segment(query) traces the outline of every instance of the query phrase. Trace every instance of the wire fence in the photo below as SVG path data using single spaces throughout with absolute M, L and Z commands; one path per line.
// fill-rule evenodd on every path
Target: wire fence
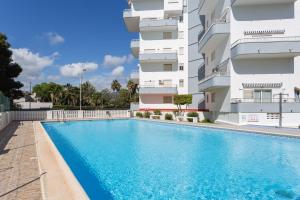
M 1 91 L 0 94 L 0 112 L 2 112 L 9 111 L 10 109 L 10 101 L 8 97 L 7 99 L 6 95 L 5 97 Z

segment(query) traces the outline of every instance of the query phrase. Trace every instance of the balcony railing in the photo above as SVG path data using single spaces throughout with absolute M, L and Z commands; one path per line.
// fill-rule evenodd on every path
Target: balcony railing
M 160 85 L 156 84 L 144 84 L 146 85 L 142 85 L 139 87 L 146 88 L 177 88 L 177 85 L 175 84 L 164 84 Z
M 232 100 L 231 98 L 231 103 L 279 103 L 280 101 L 280 99 L 278 98 L 269 98 L 263 99 L 247 98 L 233 98 Z M 283 98 L 282 101 L 284 103 L 300 103 L 300 99 L 294 98 Z
M 289 36 L 285 37 L 264 37 L 248 38 L 243 38 L 238 40 L 232 44 L 232 48 L 238 45 L 238 44 L 245 43 L 252 43 L 269 42 L 280 42 L 284 41 L 285 42 L 289 42 L 300 41 L 300 36 Z
M 228 68 L 228 65 L 229 59 L 228 59 L 224 61 L 218 65 L 214 68 L 213 68 L 211 73 L 207 75 L 206 75 L 204 79 L 200 80 L 200 82 L 205 82 L 205 81 L 214 77 L 229 76 L 230 76 L 230 72 Z

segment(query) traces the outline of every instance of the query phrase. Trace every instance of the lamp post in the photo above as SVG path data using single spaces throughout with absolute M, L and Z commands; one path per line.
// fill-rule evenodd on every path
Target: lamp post
M 29 110 L 31 110 L 31 102 L 32 88 L 32 83 L 30 80 L 30 85 L 29 98 Z
M 282 128 L 282 120 L 283 116 L 282 115 L 283 111 L 282 106 L 283 108 L 283 96 L 290 96 L 287 94 L 283 94 L 282 92 L 278 94 L 273 95 L 275 96 L 279 96 L 279 128 Z
M 83 69 L 80 75 L 80 110 L 82 110 L 82 85 L 83 73 L 86 72 L 86 69 Z

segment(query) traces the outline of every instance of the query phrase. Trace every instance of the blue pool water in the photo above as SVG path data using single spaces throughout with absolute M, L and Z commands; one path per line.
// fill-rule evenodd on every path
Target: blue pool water
M 132 200 L 153 199 L 169 199 L 188 200 L 197 199 L 232 200 L 255 199 L 260 200 L 269 199 L 289 199 L 300 200 L 300 140 L 280 137 L 275 137 L 229 131 L 141 121 L 135 120 L 111 120 L 107 121 L 96 121 L 53 123 L 44 123 L 44 126 L 51 138 L 81 184 L 91 199 L 128 199 Z

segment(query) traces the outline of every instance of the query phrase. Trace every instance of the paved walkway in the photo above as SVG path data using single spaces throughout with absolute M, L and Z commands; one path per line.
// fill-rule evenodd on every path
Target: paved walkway
M 263 134 L 279 136 L 283 136 L 296 138 L 300 138 L 300 129 L 284 128 L 280 128 L 261 126 L 240 126 L 227 124 L 221 123 L 198 123 L 178 122 L 174 121 L 158 120 L 146 119 L 134 118 L 138 120 L 150 121 L 167 123 L 178 124 L 201 127 L 208 128 L 226 129 L 231 130 L 256 133 Z
M 35 140 L 32 122 L 13 122 L 5 129 L 0 133 L 0 200 L 15 200 L 19 199 L 26 200 L 35 200 L 42 199 L 41 192 L 41 188 L 39 171 L 37 158 L 36 153 Z

